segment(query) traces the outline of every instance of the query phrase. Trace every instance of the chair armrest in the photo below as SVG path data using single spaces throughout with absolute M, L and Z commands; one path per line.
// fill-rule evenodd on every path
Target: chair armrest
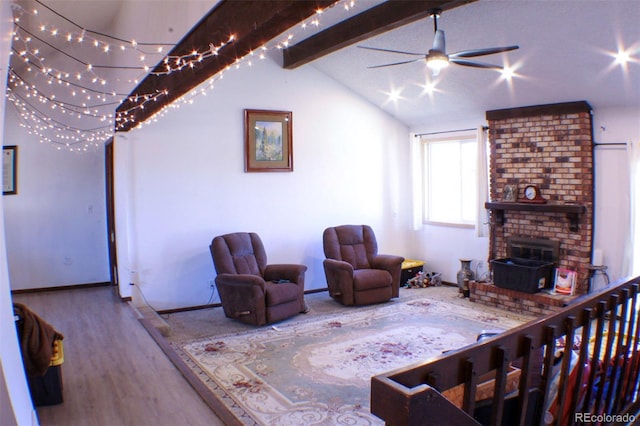
M 282 279 L 298 284 L 304 284 L 304 276 L 308 266 L 296 264 L 273 264 L 265 266 L 264 275 L 265 281 L 279 280 Z
M 383 269 L 391 271 L 395 268 L 400 267 L 401 269 L 401 265 L 404 260 L 404 258 L 400 256 L 379 254 L 374 257 L 372 261 L 372 268 L 377 269 Z
M 266 294 L 266 285 L 264 279 L 260 276 L 248 274 L 219 274 L 215 280 L 221 302 L 226 316 L 230 318 L 236 318 L 243 322 L 256 325 L 264 325 L 266 322 L 266 306 L 265 302 Z
M 333 259 L 326 258 L 323 262 L 327 284 L 330 296 L 336 298 L 340 298 L 343 304 L 348 305 L 353 305 L 354 301 L 353 292 L 354 294 L 353 285 L 354 268 L 350 263 Z
M 217 287 L 224 287 L 228 288 L 228 291 L 234 291 L 242 292 L 259 290 L 264 294 L 265 286 L 265 282 L 263 278 L 259 276 L 250 274 L 218 274 L 215 280 Z
M 405 259 L 401 256 L 378 254 L 372 261 L 372 267 L 376 269 L 382 269 L 388 271 L 392 277 L 392 297 L 399 297 L 399 292 L 400 282 L 402 263 Z
M 346 272 L 352 276 L 354 271 L 353 267 L 350 263 L 333 259 L 325 259 L 323 262 L 325 268 L 337 272 Z

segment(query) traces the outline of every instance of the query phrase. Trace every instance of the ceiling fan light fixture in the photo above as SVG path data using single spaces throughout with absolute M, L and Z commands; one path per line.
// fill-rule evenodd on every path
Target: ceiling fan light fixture
M 432 76 L 437 76 L 443 68 L 448 67 L 449 63 L 470 67 L 487 69 L 502 70 L 503 67 L 489 63 L 479 62 L 471 58 L 511 51 L 520 48 L 516 45 L 468 50 L 447 54 L 444 30 L 438 29 L 437 23 L 437 19 L 440 14 L 441 10 L 436 8 L 430 10 L 430 15 L 434 22 L 434 35 L 432 47 L 427 54 L 380 48 L 361 46 L 358 47 L 374 50 L 414 56 L 422 56 L 422 58 L 401 61 L 368 67 L 369 68 L 378 68 L 405 64 L 423 60 L 424 59 L 428 68 L 432 71 Z
M 449 59 L 447 55 L 442 53 L 442 52 L 430 50 L 427 59 L 427 65 L 432 71 L 437 72 L 445 68 L 449 65 Z

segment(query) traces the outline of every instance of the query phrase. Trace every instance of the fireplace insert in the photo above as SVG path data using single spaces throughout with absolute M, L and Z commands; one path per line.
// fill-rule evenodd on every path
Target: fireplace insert
M 559 242 L 547 239 L 520 237 L 516 237 L 512 236 L 507 238 L 507 257 L 550 262 L 556 264 L 559 262 Z

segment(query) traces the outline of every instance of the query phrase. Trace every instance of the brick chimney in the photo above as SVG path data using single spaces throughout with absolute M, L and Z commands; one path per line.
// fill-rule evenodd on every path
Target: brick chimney
M 511 237 L 526 237 L 547 239 L 560 242 L 559 266 L 578 271 L 576 294 L 583 294 L 588 291 L 584 281 L 588 273 L 586 267 L 590 264 L 593 238 L 593 205 L 594 201 L 593 142 L 591 108 L 586 101 L 574 102 L 489 111 L 485 114 L 489 125 L 489 141 L 491 150 L 490 169 L 490 201 L 501 201 L 505 185 L 517 185 L 519 198 L 523 197 L 524 187 L 529 184 L 537 185 L 547 202 L 544 207 L 529 208 L 516 202 L 511 208 L 500 211 L 491 209 L 490 259 L 507 257 L 507 240 Z M 568 214 L 566 209 L 574 209 L 580 206 L 580 214 Z

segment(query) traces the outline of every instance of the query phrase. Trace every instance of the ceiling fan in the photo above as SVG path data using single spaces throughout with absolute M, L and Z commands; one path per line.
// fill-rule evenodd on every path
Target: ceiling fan
M 364 46 L 357 46 L 361 48 L 378 51 L 396 53 L 407 55 L 420 56 L 419 58 L 398 62 L 367 67 L 370 68 L 378 68 L 405 64 L 418 61 L 425 59 L 428 67 L 433 71 L 433 75 L 437 76 L 442 69 L 446 67 L 451 63 L 459 65 L 481 68 L 503 70 L 502 66 L 466 59 L 470 58 L 504 52 L 514 50 L 520 48 L 517 45 L 461 51 L 450 54 L 446 54 L 445 41 L 445 35 L 443 30 L 439 30 L 437 26 L 437 20 L 443 10 L 436 8 L 429 11 L 430 16 L 434 19 L 434 34 L 433 47 L 426 53 L 418 53 Z

